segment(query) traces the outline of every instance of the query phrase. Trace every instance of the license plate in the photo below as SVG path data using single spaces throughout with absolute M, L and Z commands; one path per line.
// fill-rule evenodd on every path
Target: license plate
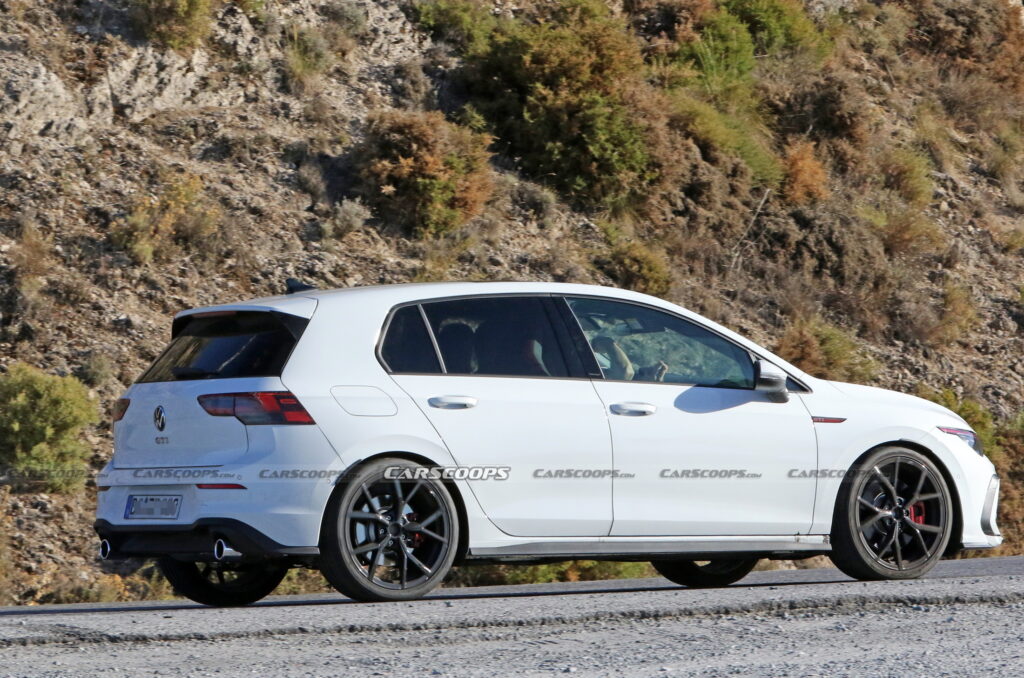
M 181 495 L 132 495 L 128 497 L 125 512 L 125 519 L 177 519 L 180 510 Z

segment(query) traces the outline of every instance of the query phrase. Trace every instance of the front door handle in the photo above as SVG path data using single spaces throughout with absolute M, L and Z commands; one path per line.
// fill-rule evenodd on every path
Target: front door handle
M 653 414 L 657 411 L 657 407 L 653 404 L 638 402 L 624 402 L 620 403 L 615 403 L 610 406 L 610 410 L 614 415 L 629 416 L 648 416 Z
M 467 396 L 452 395 L 450 396 L 439 396 L 428 398 L 428 404 L 432 407 L 440 409 L 447 409 L 451 410 L 460 409 L 466 409 L 475 407 L 478 401 L 475 397 Z

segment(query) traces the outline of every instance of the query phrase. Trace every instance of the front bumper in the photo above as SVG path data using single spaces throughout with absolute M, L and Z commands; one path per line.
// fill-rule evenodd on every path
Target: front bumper
M 980 549 L 993 548 L 1000 545 L 1003 540 L 997 524 L 998 502 L 999 498 L 1000 480 L 997 475 L 993 475 L 989 482 L 981 509 L 981 514 L 979 526 L 972 530 L 965 529 L 962 547 L 966 549 Z

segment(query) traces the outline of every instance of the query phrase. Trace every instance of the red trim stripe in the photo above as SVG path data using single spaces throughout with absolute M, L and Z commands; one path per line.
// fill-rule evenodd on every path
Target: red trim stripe
M 842 423 L 846 421 L 846 418 L 834 417 L 812 416 L 813 423 Z

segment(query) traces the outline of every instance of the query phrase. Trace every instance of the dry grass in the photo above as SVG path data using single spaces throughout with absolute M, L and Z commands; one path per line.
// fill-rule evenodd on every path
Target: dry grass
M 204 40 L 212 28 L 214 3 L 212 0 L 130 0 L 136 22 L 146 38 L 175 49 L 192 48 Z
M 869 382 L 877 372 L 878 366 L 863 350 L 852 336 L 816 316 L 798 317 L 787 327 L 775 350 L 780 356 L 810 374 L 824 379 L 853 382 Z
M 902 148 L 886 153 L 879 163 L 879 169 L 885 188 L 895 191 L 908 203 L 913 206 L 923 207 L 931 201 L 934 190 L 934 186 L 930 177 L 931 165 L 928 158 L 912 149 Z
M 864 207 L 857 211 L 859 216 L 866 221 L 880 239 L 888 254 L 894 256 L 931 252 L 942 246 L 946 240 L 938 225 L 917 207 L 904 205 L 900 201 L 891 199 L 876 207 Z
M 17 243 L 11 253 L 11 261 L 15 270 L 17 291 L 20 293 L 23 310 L 31 313 L 39 310 L 41 306 L 41 295 L 47 274 L 51 272 L 53 265 L 52 256 L 54 244 L 51 238 L 41 232 L 36 224 L 31 219 L 22 219 L 19 225 L 19 234 Z
M 129 215 L 114 226 L 110 236 L 114 245 L 128 252 L 137 263 L 144 264 L 154 261 L 166 261 L 176 255 L 190 252 L 209 255 L 203 248 L 216 235 L 223 217 L 221 209 L 206 195 L 202 179 L 197 175 L 186 173 L 178 175 L 165 175 L 159 195 L 146 197 L 136 202 Z
M 333 63 L 334 57 L 327 39 L 322 32 L 315 28 L 293 25 L 286 30 L 284 52 L 285 58 L 285 81 L 290 92 L 296 95 L 310 95 L 318 89 L 323 75 Z
M 787 148 L 783 162 L 785 173 L 783 193 L 788 202 L 795 205 L 805 205 L 825 199 L 829 196 L 828 181 L 828 170 L 816 156 L 814 143 L 809 141 L 797 141 Z

